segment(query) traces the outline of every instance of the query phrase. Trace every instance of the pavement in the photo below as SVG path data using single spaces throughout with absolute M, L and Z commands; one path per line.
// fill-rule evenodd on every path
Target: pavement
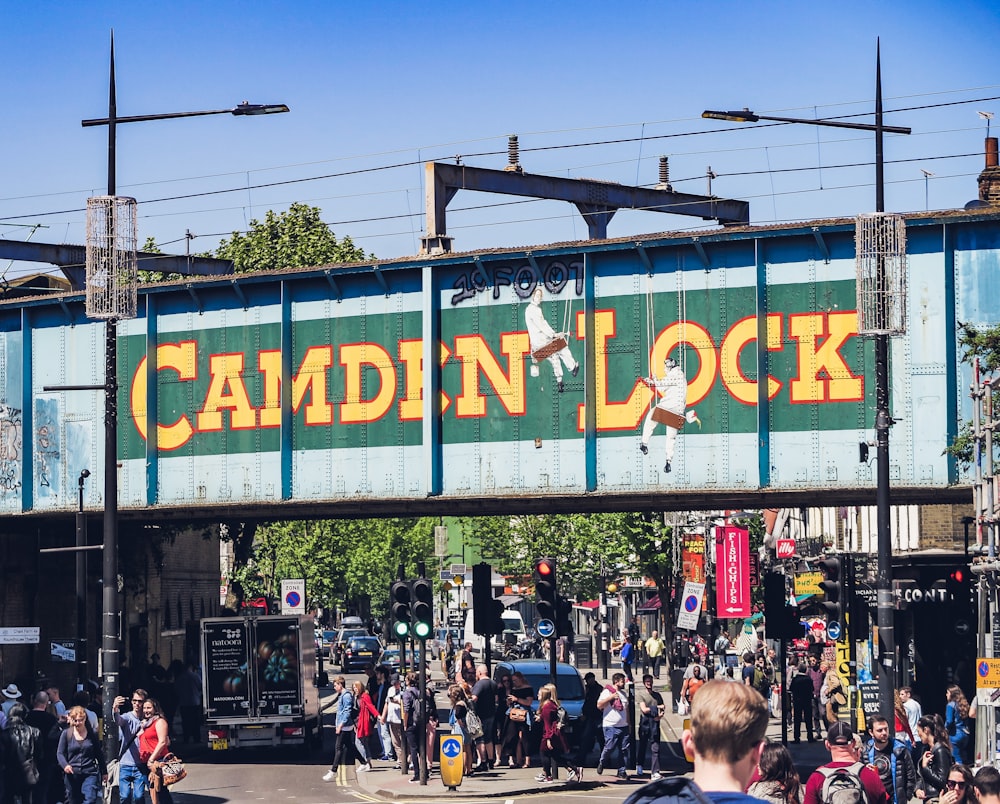
M 393 768 L 390 762 L 373 761 L 373 771 L 357 772 L 356 767 L 346 769 L 346 783 L 356 782 L 357 788 L 372 796 L 384 799 L 441 799 L 443 795 L 507 798 L 564 789 L 621 788 L 623 799 L 634 789 L 650 781 L 648 767 L 643 777 L 630 776 L 629 780 L 617 780 L 613 768 L 598 776 L 595 768 L 597 757 L 596 752 L 590 756 L 590 765 L 585 767 L 582 782 L 569 783 L 564 769 L 559 769 L 559 779 L 549 783 L 540 783 L 533 778 L 540 772 L 539 762 L 534 760 L 529 768 L 497 768 L 465 777 L 455 792 L 443 785 L 436 762 L 426 785 L 409 783 L 410 775 Z M 660 754 L 663 776 L 689 774 L 692 766 L 683 759 L 679 743 L 684 718 L 675 712 L 664 716 L 667 723 L 665 730 L 670 740 L 662 744 Z M 822 741 L 794 743 L 789 733 L 788 746 L 803 782 L 818 766 L 830 760 Z M 781 741 L 781 717 L 771 719 L 767 733 L 768 739 Z

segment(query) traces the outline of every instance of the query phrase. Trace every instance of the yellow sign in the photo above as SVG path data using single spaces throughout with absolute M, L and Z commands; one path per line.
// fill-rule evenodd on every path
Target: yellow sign
M 1000 658 L 977 658 L 976 663 L 976 687 L 985 689 L 996 688 L 1000 689 Z
M 465 755 L 462 735 L 446 734 L 440 736 L 439 746 L 440 758 L 440 772 L 443 785 L 451 790 L 455 790 L 461 784 L 463 779 Z
M 825 576 L 820 572 L 806 572 L 794 576 L 794 587 L 796 595 L 820 595 L 824 592 L 819 585 L 823 581 Z

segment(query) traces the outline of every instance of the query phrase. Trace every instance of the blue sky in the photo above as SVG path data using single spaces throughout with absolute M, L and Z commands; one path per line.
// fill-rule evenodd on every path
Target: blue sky
M 80 127 L 80 119 L 106 116 L 109 33 L 115 31 L 119 116 L 228 107 L 243 101 L 288 103 L 291 114 L 252 118 L 214 117 L 132 124 L 118 127 L 118 193 L 139 199 L 139 241 L 151 235 L 167 250 L 183 254 L 188 229 L 196 252 L 214 248 L 220 237 L 296 200 L 318 206 L 331 227 L 382 259 L 416 254 L 423 229 L 423 161 L 437 159 L 500 169 L 506 164 L 507 134 L 519 134 L 522 165 L 527 172 L 651 185 L 657 181 L 657 156 L 668 153 L 675 190 L 705 194 L 708 165 L 716 174 L 714 194 L 749 200 L 754 224 L 847 215 L 874 209 L 872 135 L 806 126 L 759 127 L 702 120 L 701 110 L 749 107 L 762 113 L 811 118 L 872 111 L 876 36 L 881 38 L 884 101 L 888 124 L 912 126 L 911 137 L 886 135 L 886 205 L 891 211 L 956 208 L 975 197 L 986 125 L 976 111 L 1000 111 L 1000 74 L 996 67 L 1000 6 L 994 2 L 622 2 L 296 2 L 38 2 L 5 10 L 4 114 L 0 137 L 0 238 L 83 244 L 86 197 L 106 192 L 107 131 Z M 586 227 L 571 205 L 465 192 L 449 204 L 448 225 L 457 250 L 550 243 L 586 237 Z M 609 236 L 703 228 L 701 219 L 621 211 L 609 226 Z M 3 262 L 0 273 L 15 277 L 26 266 Z

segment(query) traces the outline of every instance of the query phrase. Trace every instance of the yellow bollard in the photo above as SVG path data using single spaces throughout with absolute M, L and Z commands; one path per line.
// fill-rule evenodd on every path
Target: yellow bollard
M 442 783 L 450 790 L 456 790 L 462 782 L 464 773 L 464 747 L 462 735 L 446 734 L 440 736 L 440 771 Z

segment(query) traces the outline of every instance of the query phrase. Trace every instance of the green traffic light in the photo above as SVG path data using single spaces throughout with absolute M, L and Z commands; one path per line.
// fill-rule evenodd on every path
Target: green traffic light
M 428 622 L 420 621 L 414 625 L 414 635 L 419 639 L 423 640 L 429 638 L 431 631 L 431 626 Z
M 393 628 L 395 633 L 397 637 L 405 638 L 409 633 L 409 625 L 405 622 L 399 621 L 394 624 Z

